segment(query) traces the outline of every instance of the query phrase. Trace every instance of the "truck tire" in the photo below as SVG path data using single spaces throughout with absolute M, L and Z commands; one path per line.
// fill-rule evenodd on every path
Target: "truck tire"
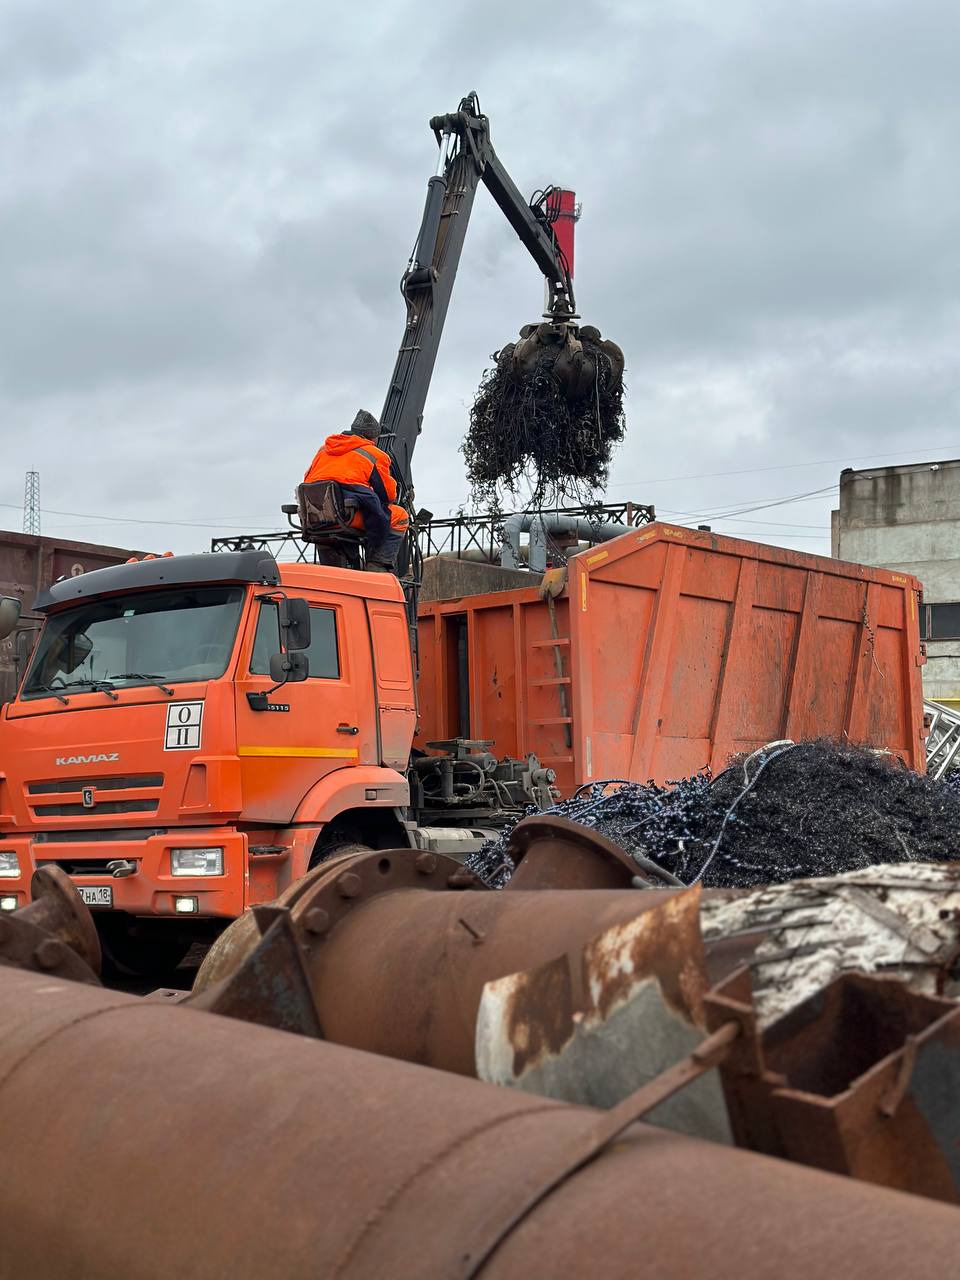
M 105 972 L 125 977 L 152 977 L 172 972 L 184 958 L 192 945 L 192 940 L 177 933 L 165 938 L 156 929 L 145 935 L 140 935 L 124 920 L 98 920 L 98 932 L 102 948 Z
M 346 856 L 371 852 L 372 847 L 347 838 L 334 838 L 327 843 L 319 843 L 312 854 L 309 865 L 310 870 L 336 857 Z

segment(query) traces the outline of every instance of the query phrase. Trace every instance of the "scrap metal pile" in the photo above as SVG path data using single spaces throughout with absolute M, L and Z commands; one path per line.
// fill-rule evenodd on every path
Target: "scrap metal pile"
M 504 488 L 515 493 L 522 479 L 529 479 L 533 487 L 532 506 L 550 497 L 584 500 L 604 485 L 613 446 L 622 440 L 625 427 L 622 403 L 624 358 L 618 345 L 602 338 L 596 327 L 547 322 L 522 327 L 520 340 L 494 354 L 495 366 L 485 373 L 470 413 L 470 423 L 463 450 L 475 501 L 488 506 L 494 503 Z
M 960 791 L 949 774 L 943 782 L 904 768 L 895 757 L 827 741 L 775 743 L 732 765 L 714 779 L 706 771 L 663 787 L 625 782 L 590 783 L 549 811 L 593 829 L 625 849 L 641 863 L 653 862 L 684 885 L 699 881 L 712 887 L 747 887 L 809 877 L 833 875 L 877 864 L 960 858 Z M 512 874 L 508 832 L 476 854 L 470 866 L 487 882 L 501 888 Z
M 960 1072 L 960 1017 L 955 974 L 960 941 L 960 865 L 902 865 L 742 893 L 669 888 L 636 891 L 636 862 L 584 825 L 543 816 L 517 825 L 509 845 L 517 870 L 504 892 L 490 892 L 453 859 L 414 849 L 363 851 L 334 858 L 234 924 L 208 956 L 191 994 L 161 991 L 142 999 L 99 988 L 94 928 L 67 875 L 53 867 L 35 873 L 32 904 L 0 921 L 0 1142 L 17 1177 L 5 1181 L 6 1229 L 0 1275 L 334 1276 L 355 1280 L 386 1274 L 428 1280 L 582 1276 L 599 1257 L 612 1280 L 679 1275 L 742 1280 L 823 1273 L 873 1279 L 951 1275 L 960 1233 L 960 1175 L 953 1157 Z M 623 1213 L 624 1192 L 643 1195 L 644 1213 Z

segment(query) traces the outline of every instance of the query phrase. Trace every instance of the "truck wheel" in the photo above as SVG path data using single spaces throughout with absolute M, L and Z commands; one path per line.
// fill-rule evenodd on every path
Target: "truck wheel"
M 372 851 L 370 846 L 346 838 L 338 839 L 334 838 L 328 843 L 321 843 L 315 849 L 311 857 L 308 869 L 312 869 L 326 862 L 339 857 L 365 853 Z
M 192 945 L 192 940 L 179 934 L 164 938 L 158 930 L 139 932 L 134 924 L 123 921 L 104 920 L 97 922 L 105 969 L 123 976 L 146 977 L 168 973 L 175 969 L 184 958 Z

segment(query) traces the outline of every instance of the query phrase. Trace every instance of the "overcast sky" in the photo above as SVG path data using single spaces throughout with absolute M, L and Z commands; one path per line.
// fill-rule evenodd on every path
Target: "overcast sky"
M 317 445 L 362 406 L 380 412 L 405 317 L 397 285 L 415 235 L 437 149 L 426 122 L 476 88 L 500 155 L 525 193 L 553 182 L 574 186 L 584 206 L 576 240 L 579 311 L 626 351 L 628 435 L 612 470 L 609 499 L 656 503 L 661 515 L 828 554 L 829 493 L 732 517 L 726 514 L 835 485 L 841 467 L 958 457 L 960 226 L 960 7 L 948 0 L 752 0 L 520 4 L 370 2 L 348 6 L 272 0 L 0 0 L 0 430 L 0 524 L 19 529 L 25 469 L 40 469 L 44 533 L 148 549 L 205 550 L 214 532 L 272 528 Z M 542 311 L 543 282 L 488 196 L 479 191 L 414 465 L 420 503 L 445 514 L 467 498 L 459 447 L 472 397 L 490 354 Z

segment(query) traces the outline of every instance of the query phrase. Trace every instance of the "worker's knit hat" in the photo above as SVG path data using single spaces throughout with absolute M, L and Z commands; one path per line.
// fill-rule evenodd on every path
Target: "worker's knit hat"
M 380 436 L 380 424 L 372 414 L 364 410 L 359 410 L 351 426 L 350 433 L 374 441 Z

